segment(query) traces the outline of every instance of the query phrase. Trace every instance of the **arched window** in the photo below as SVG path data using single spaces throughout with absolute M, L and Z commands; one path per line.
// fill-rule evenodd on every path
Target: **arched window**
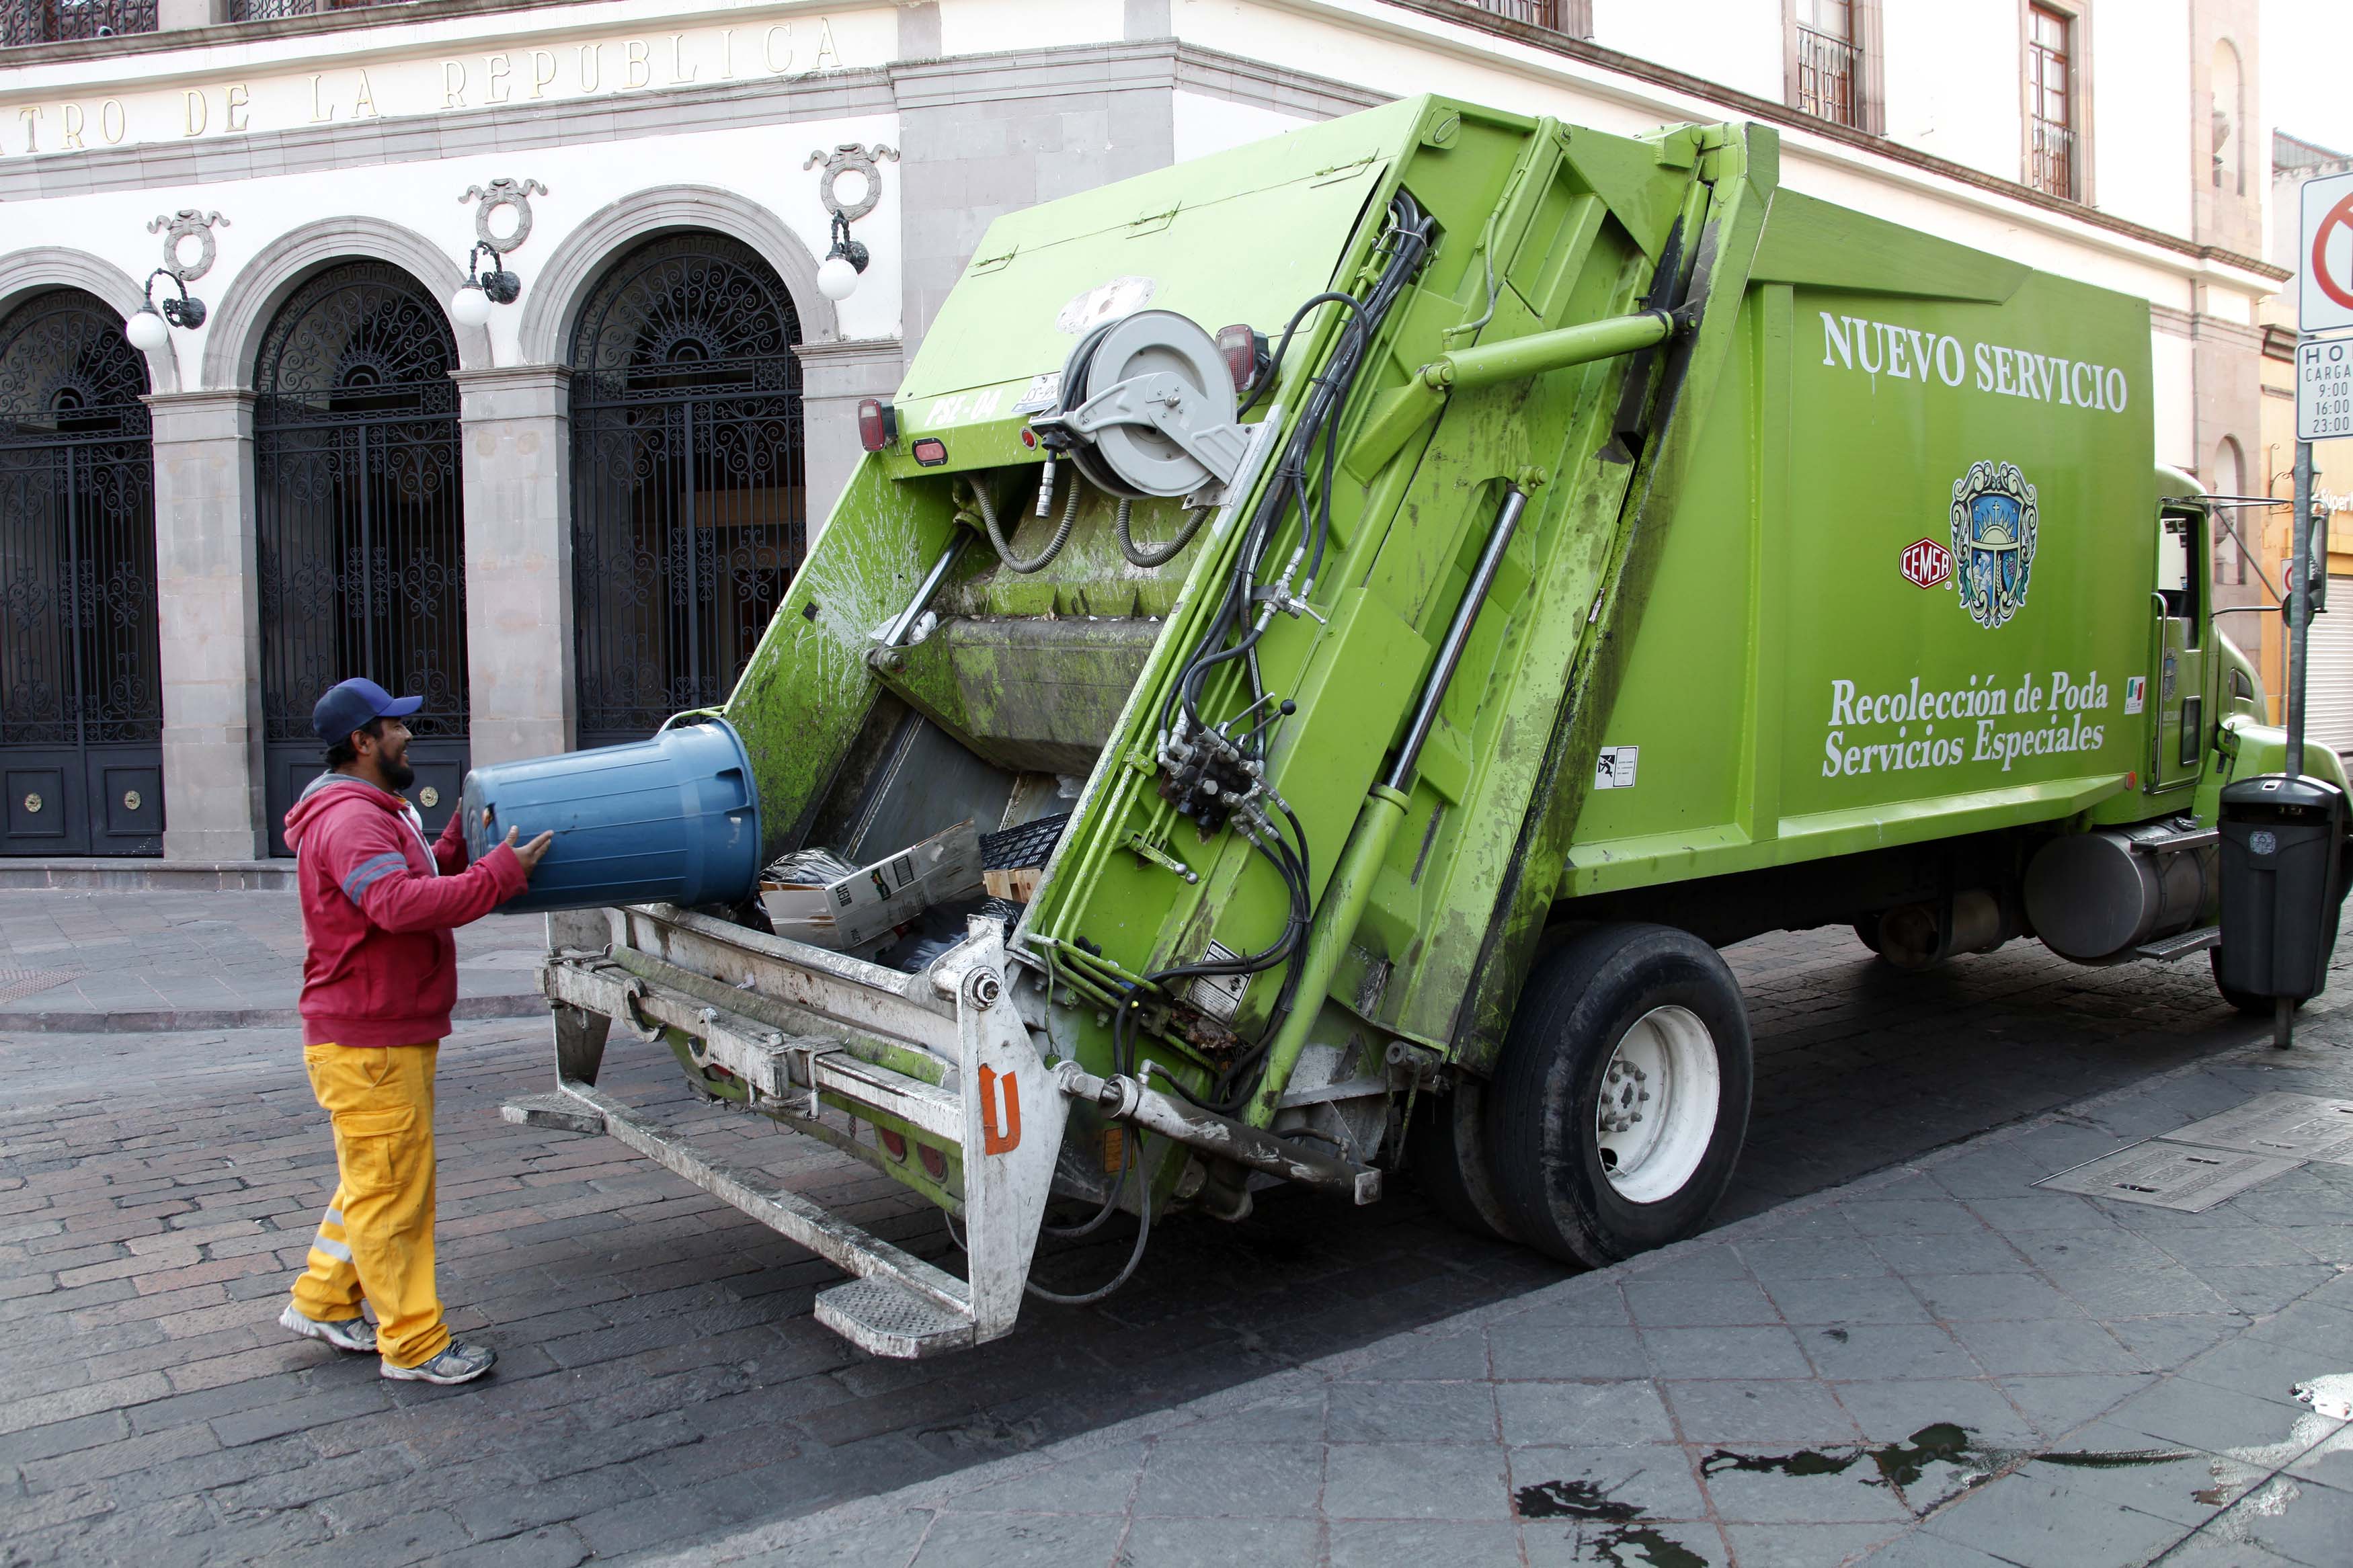
M 35 296 L 0 320 L 0 784 L 5 854 L 161 854 L 164 815 L 160 746 L 162 716 L 152 454 L 145 360 L 124 339 L 122 320 L 94 295 L 60 289 Z
M 2241 449 L 2233 438 L 2225 437 L 2218 446 L 2212 470 L 2211 493 L 2220 496 L 2243 496 L 2249 493 L 2245 486 L 2243 459 Z M 2231 537 L 2230 531 L 2218 523 L 2213 529 L 2214 579 L 2217 584 L 2240 584 L 2248 581 L 2247 555 Z M 2242 534 L 2250 528 L 2261 530 L 2260 513 L 2251 509 L 2222 508 L 2220 515 Z
M 2212 145 L 2211 169 L 2213 188 L 2235 195 L 2245 195 L 2247 124 L 2243 76 L 2238 52 L 2227 39 L 2216 41 L 2211 66 L 2211 110 L 2210 120 Z
M 579 744 L 588 746 L 643 738 L 674 712 L 724 701 L 807 549 L 797 315 L 778 276 L 751 247 L 717 234 L 691 231 L 664 235 L 627 252 L 610 266 L 585 302 L 572 333 L 573 531 Z
M 300 285 L 273 317 L 256 363 L 256 456 L 262 680 L 269 806 L 274 828 L 301 786 L 320 771 L 322 746 L 310 721 L 318 696 L 340 679 L 364 675 L 396 694 L 422 694 L 408 759 L 417 776 L 408 792 L 436 832 L 456 805 L 468 756 L 463 513 L 454 337 L 437 300 L 404 269 L 366 260 L 332 266 Z

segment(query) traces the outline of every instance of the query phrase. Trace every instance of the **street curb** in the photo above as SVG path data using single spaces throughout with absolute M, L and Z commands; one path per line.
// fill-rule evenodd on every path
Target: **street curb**
M 1409 1330 L 1261 1375 L 1184 1403 L 1145 1413 L 1025 1453 L 1014 1454 L 884 1492 L 821 1508 L 797 1516 L 716 1531 L 697 1541 L 622 1555 L 621 1561 L 649 1568 L 712 1568 L 844 1535 L 902 1513 L 942 1510 L 963 1493 L 1045 1470 L 1092 1453 L 1183 1428 L 1297 1391 L 1320 1387 L 1363 1367 L 1395 1358 L 1397 1339 L 1409 1335 L 1440 1340 L 1618 1284 L 1697 1251 L 1768 1232 L 1778 1223 L 1894 1184 L 1992 1142 L 2011 1141 L 2046 1126 L 2091 1123 L 2099 1110 L 2145 1093 L 2148 1086 L 2198 1074 L 2276 1061 L 2265 1026 L 2252 1026 L 2246 1043 L 2036 1114 L 2007 1121 L 1659 1249 Z M 2309 1008 L 2298 1016 L 2300 1026 L 2344 1016 L 2347 1007 Z M 2130 1134 L 2113 1133 L 2121 1148 L 2139 1140 Z M 2346 1046 L 2316 1039 L 2310 1044 L 2344 1051 Z
M 295 1007 L 157 1010 L 102 1012 L 0 1010 L 0 1041 L 14 1034 L 119 1034 L 241 1028 L 296 1027 L 303 1022 Z M 544 996 L 531 993 L 462 998 L 451 1009 L 453 1022 L 531 1017 L 544 1015 L 548 1005 Z

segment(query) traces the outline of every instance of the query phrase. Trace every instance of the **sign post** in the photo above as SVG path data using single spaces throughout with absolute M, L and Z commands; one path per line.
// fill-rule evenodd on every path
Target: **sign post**
M 2307 180 L 2299 189 L 2299 338 L 2295 353 L 2297 442 L 2295 449 L 2290 566 L 2284 610 L 2289 640 L 2287 773 L 2295 777 L 2304 775 L 2308 626 L 2318 602 L 2312 577 L 2328 570 L 2325 554 L 2315 560 L 2312 441 L 2353 437 L 2353 173 Z

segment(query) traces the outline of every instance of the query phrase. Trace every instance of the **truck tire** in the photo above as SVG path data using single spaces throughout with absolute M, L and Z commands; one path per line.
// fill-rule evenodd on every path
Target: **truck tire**
M 1687 931 L 1657 925 L 1620 923 L 1583 932 L 1541 959 L 1525 989 L 1486 1099 L 1488 1152 L 1504 1215 L 1520 1240 L 1562 1261 L 1601 1267 L 1690 1235 L 1703 1223 L 1726 1188 L 1745 1136 L 1753 1081 L 1751 1039 L 1742 997 L 1729 969 L 1713 948 Z
M 1516 1241 L 1497 1195 L 1485 1145 L 1485 1085 L 1476 1079 L 1463 1077 L 1445 1095 L 1426 1098 L 1408 1133 L 1406 1168 L 1425 1197 L 1453 1226 L 1482 1238 L 1505 1242 Z

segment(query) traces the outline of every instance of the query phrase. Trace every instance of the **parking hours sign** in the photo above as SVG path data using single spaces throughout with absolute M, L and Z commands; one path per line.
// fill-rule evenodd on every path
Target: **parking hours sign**
M 2296 351 L 2297 438 L 2303 442 L 2353 437 L 2353 173 L 2306 181 L 2300 192 L 2299 322 L 2303 335 Z
M 2353 436 L 2353 336 L 2335 339 L 2304 339 L 2298 343 L 2296 360 L 2297 440 L 2311 442 Z

